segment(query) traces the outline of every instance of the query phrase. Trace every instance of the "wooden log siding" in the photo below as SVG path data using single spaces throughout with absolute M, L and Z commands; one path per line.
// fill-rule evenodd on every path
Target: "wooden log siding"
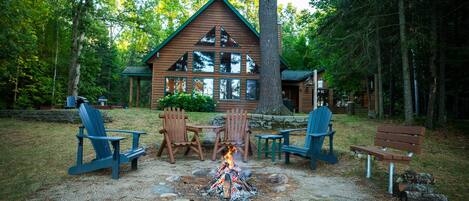
M 154 57 L 149 60 L 153 66 L 152 101 L 151 109 L 157 108 L 157 100 L 164 96 L 165 77 L 182 77 L 186 78 L 186 91 L 191 93 L 193 86 L 193 78 L 214 78 L 214 98 L 217 103 L 216 111 L 226 111 L 231 108 L 236 107 L 242 108 L 251 111 L 255 110 L 258 101 L 246 100 L 246 79 L 259 79 L 259 75 L 246 74 L 246 53 L 259 65 L 260 63 L 260 52 L 259 41 L 247 26 L 221 1 L 216 1 L 204 11 L 167 44 L 159 52 L 159 58 Z M 192 72 L 192 52 L 197 50 L 215 52 L 215 62 L 214 73 L 210 73 Z M 240 74 L 222 74 L 219 72 L 220 66 L 220 52 L 226 52 L 241 53 L 242 58 Z M 241 83 L 241 95 L 240 100 L 219 100 L 220 89 L 219 85 L 222 78 L 229 78 L 240 79 Z M 241 46 L 238 48 L 220 47 L 220 28 L 223 26 L 226 32 Z M 198 46 L 194 45 L 209 31 L 216 26 L 216 39 L 215 46 Z M 188 52 L 188 71 L 184 72 L 178 71 L 167 71 L 185 52 Z

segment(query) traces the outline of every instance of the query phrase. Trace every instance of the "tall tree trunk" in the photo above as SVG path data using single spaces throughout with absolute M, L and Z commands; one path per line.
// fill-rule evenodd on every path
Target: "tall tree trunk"
M 378 70 L 377 79 L 377 84 L 378 86 L 376 90 L 377 90 L 378 104 L 378 109 L 377 114 L 379 119 L 382 119 L 383 117 L 384 112 L 383 99 L 383 92 L 382 73 L 382 66 L 381 55 L 380 36 L 379 27 L 377 23 L 375 42 L 376 43 L 375 46 L 377 61 L 377 72 Z
M 388 70 L 389 76 L 389 106 L 388 110 L 389 116 L 393 116 L 394 112 L 394 82 L 393 65 L 393 61 L 394 57 L 393 56 L 394 52 L 393 49 L 390 49 L 389 58 L 389 72 Z
M 430 42 L 431 54 L 429 64 L 431 75 L 431 84 L 429 94 L 427 109 L 426 126 L 432 129 L 435 127 L 435 113 L 438 84 L 438 78 L 436 61 L 437 57 L 438 50 L 437 39 L 437 18 L 436 14 L 437 12 L 435 4 L 433 7 L 433 15 L 431 15 L 431 23 Z
M 405 15 L 404 0 L 399 0 L 399 17 L 400 31 L 401 55 L 402 59 L 403 79 L 404 104 L 405 118 L 405 124 L 413 124 L 414 120 L 413 111 L 412 97 L 411 90 L 410 75 L 409 68 L 408 51 L 406 35 L 406 24 Z
M 92 5 L 92 0 L 86 0 L 84 3 L 80 0 L 75 8 L 72 25 L 72 39 L 71 56 L 69 69 L 68 88 L 68 96 L 78 96 L 78 87 L 80 76 L 80 67 L 81 65 L 79 59 L 80 59 L 81 51 L 83 47 L 83 41 L 85 37 L 85 28 L 83 18 L 87 11 Z
M 56 41 L 55 48 L 54 66 L 53 82 L 52 91 L 51 106 L 54 106 L 55 104 L 55 92 L 57 73 L 58 53 L 59 47 L 58 42 L 59 44 L 59 20 L 57 16 L 56 23 L 56 34 L 55 43 Z
M 439 65 L 440 63 L 439 70 L 439 85 L 438 114 L 438 124 L 441 125 L 445 125 L 447 121 L 446 99 L 446 39 L 447 35 L 446 26 L 446 21 L 440 18 L 440 52 Z
M 260 84 L 260 96 L 256 111 L 257 113 L 268 114 L 283 114 L 289 112 L 287 108 L 283 105 L 281 93 L 281 83 L 279 50 L 278 37 L 277 14 L 277 0 L 260 0 L 259 10 L 260 28 L 260 47 L 261 51 Z

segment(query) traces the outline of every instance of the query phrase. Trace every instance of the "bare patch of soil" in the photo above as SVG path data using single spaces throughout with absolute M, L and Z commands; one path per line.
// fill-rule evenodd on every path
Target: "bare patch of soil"
M 112 180 L 109 170 L 95 172 L 78 176 L 72 176 L 64 183 L 37 192 L 30 200 L 178 200 L 220 200 L 203 194 L 204 190 L 211 178 L 210 174 L 204 175 L 193 175 L 193 171 L 198 169 L 211 170 L 219 166 L 220 161 L 200 161 L 193 157 L 176 156 L 176 164 L 169 164 L 166 158 L 155 159 L 146 157 L 139 165 L 139 169 L 131 172 L 129 167 L 123 167 L 120 180 Z M 249 169 L 252 173 L 250 183 L 257 187 L 258 193 L 252 200 L 266 201 L 283 200 L 387 200 L 386 196 L 378 194 L 365 185 L 359 184 L 359 178 L 339 176 L 342 168 L 349 168 L 349 164 L 328 165 L 320 164 L 317 171 L 310 171 L 307 160 L 292 157 L 292 164 L 285 165 L 280 162 L 278 164 L 272 163 L 268 160 L 251 160 L 247 163 L 238 162 L 238 165 L 243 169 Z M 288 176 L 288 181 L 283 190 L 273 189 L 279 185 L 271 183 L 268 178 L 272 174 L 284 174 Z M 161 197 L 163 193 L 157 191 L 162 186 L 170 190 L 169 197 Z M 174 181 L 165 180 L 172 176 L 179 176 L 180 180 Z

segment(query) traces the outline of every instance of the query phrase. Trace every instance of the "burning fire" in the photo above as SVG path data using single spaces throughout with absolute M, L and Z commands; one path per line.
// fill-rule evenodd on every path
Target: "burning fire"
M 224 160 L 228 165 L 229 170 L 230 169 L 233 169 L 235 165 L 233 157 L 233 154 L 237 151 L 236 148 L 237 147 L 231 146 L 228 147 L 228 152 L 223 156 Z
M 236 152 L 236 148 L 233 146 L 229 146 L 227 153 L 223 156 L 221 165 L 218 169 L 214 177 L 210 183 L 207 192 L 210 194 L 214 194 L 219 196 L 225 199 L 236 200 L 244 200 L 256 194 L 257 190 L 247 182 L 247 176 L 243 175 L 240 168 L 236 164 L 233 156 Z

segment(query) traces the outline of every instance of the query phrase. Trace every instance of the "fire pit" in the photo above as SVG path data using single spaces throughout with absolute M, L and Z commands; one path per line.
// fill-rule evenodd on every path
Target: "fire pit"
M 243 173 L 240 167 L 236 164 L 234 159 L 233 154 L 236 153 L 236 148 L 233 146 L 229 146 L 227 153 L 223 157 L 223 162 L 217 170 L 214 176 L 210 182 L 207 188 L 206 192 L 210 195 L 216 196 L 223 199 L 228 199 L 232 201 L 239 200 L 247 200 L 253 196 L 257 195 L 257 189 L 248 182 L 250 174 Z

